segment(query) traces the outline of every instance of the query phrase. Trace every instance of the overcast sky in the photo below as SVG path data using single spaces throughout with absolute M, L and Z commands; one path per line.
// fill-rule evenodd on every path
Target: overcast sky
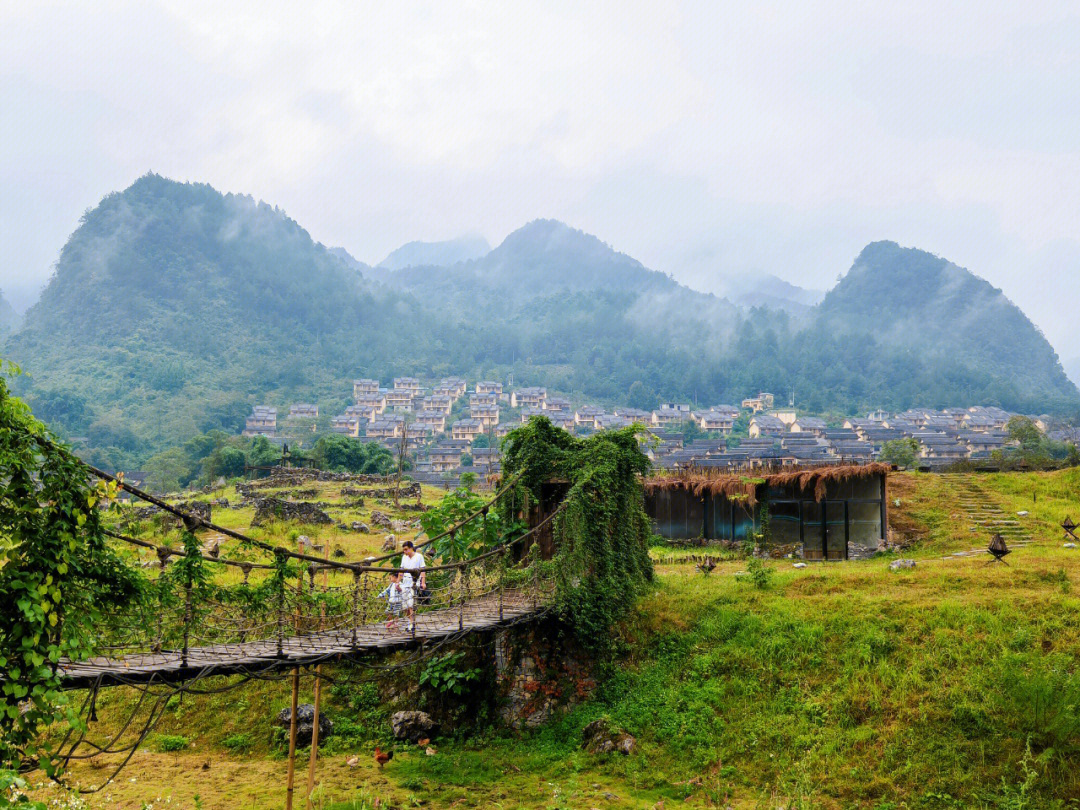
M 0 3 L 0 285 L 21 309 L 33 299 L 83 211 L 148 171 L 246 193 L 280 206 L 319 240 L 372 263 L 405 241 L 480 233 L 494 243 L 535 217 L 559 218 L 698 289 L 719 290 L 729 275 L 765 271 L 810 288 L 830 287 L 867 242 L 886 238 L 941 254 L 999 285 L 1042 327 L 1065 360 L 1080 356 L 1080 14 L 1076 2 L 717 3 L 443 2 L 427 4 L 215 1 L 203 3 Z

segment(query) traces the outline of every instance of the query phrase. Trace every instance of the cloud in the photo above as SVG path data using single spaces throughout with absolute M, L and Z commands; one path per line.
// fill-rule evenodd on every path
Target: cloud
M 1030 289 L 1080 269 L 1080 140 L 1079 12 L 1072 3 L 933 3 L 477 2 L 436 4 L 193 2 L 163 0 L 159 3 L 9 4 L 0 9 L 0 181 L 0 253 L 7 258 L 0 286 L 31 289 L 44 277 L 83 210 L 148 170 L 262 198 L 285 209 L 318 239 L 373 262 L 404 242 L 480 231 L 492 242 L 537 216 L 562 218 L 652 266 L 702 289 L 721 289 L 724 275 L 763 271 L 811 287 L 828 286 L 869 240 L 887 238 L 938 253 L 988 278 L 1025 306 L 1064 355 L 1080 355 L 1080 332 Z

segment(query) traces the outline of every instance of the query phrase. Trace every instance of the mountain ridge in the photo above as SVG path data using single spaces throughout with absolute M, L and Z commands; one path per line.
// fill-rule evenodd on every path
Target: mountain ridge
M 317 400 L 328 414 L 346 405 L 353 376 L 506 377 L 594 400 L 652 408 L 660 398 L 732 403 L 757 390 L 798 390 L 805 410 L 854 412 L 880 406 L 999 404 L 1014 410 L 1073 412 L 1080 400 L 1044 337 L 1006 298 L 966 271 L 926 253 L 883 242 L 868 246 L 835 289 L 802 321 L 774 309 L 741 310 L 723 297 L 696 292 L 582 232 L 550 219 L 527 223 L 482 257 L 446 267 L 370 268 L 341 249 L 326 248 L 277 208 L 242 195 L 224 195 L 204 184 L 184 184 L 149 174 L 88 212 L 65 245 L 49 285 L 18 331 L 5 341 L 5 354 L 29 371 L 16 384 L 45 418 L 69 433 L 84 435 L 110 459 L 137 458 L 208 429 L 238 430 L 252 403 Z M 910 323 L 914 304 L 901 289 L 909 272 L 928 274 L 947 306 L 962 307 L 969 287 L 982 308 L 1005 314 L 1023 352 L 997 359 L 979 346 L 1008 336 L 985 334 L 994 324 L 969 312 L 972 334 L 947 335 L 952 352 L 932 351 L 911 326 L 890 335 L 887 325 Z

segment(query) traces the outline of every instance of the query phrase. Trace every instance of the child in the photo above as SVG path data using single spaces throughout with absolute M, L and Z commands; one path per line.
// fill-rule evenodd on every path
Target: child
M 378 599 L 387 598 L 386 614 L 387 618 L 386 627 L 389 631 L 397 627 L 397 619 L 402 612 L 405 591 L 402 585 L 400 572 L 391 572 L 389 576 L 390 582 L 386 588 L 377 595 Z

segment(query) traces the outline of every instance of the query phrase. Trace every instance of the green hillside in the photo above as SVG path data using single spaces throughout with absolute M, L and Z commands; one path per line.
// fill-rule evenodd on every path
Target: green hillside
M 531 222 L 484 256 L 448 267 L 369 268 L 339 249 L 327 250 L 280 210 L 246 197 L 148 175 L 87 213 L 64 247 L 53 278 L 18 332 L 5 341 L 5 354 L 29 372 L 16 384 L 38 413 L 69 436 L 85 436 L 101 463 L 126 466 L 210 428 L 238 431 L 251 404 L 317 400 L 328 415 L 345 405 L 352 378 L 415 375 L 431 382 L 445 375 L 505 378 L 611 404 L 651 408 L 663 397 L 707 404 L 738 401 L 753 391 L 795 392 L 803 410 L 854 413 L 868 408 L 986 404 L 1027 412 L 1077 413 L 1080 398 L 1042 334 L 996 289 L 942 259 L 887 243 L 871 244 L 821 305 L 794 320 L 783 310 L 742 309 L 725 299 L 696 292 L 610 248 L 598 239 L 550 219 Z
M 863 250 L 848 273 L 825 298 L 819 309 L 820 325 L 845 336 L 872 333 L 881 345 L 901 345 L 933 364 L 956 363 L 974 370 L 1007 368 L 1019 399 L 1025 390 L 1046 392 L 1049 397 L 1065 399 L 1076 396 L 1076 389 L 1067 378 L 1049 342 L 1016 305 L 997 288 L 963 268 L 925 251 L 903 248 L 892 242 L 875 242 Z

